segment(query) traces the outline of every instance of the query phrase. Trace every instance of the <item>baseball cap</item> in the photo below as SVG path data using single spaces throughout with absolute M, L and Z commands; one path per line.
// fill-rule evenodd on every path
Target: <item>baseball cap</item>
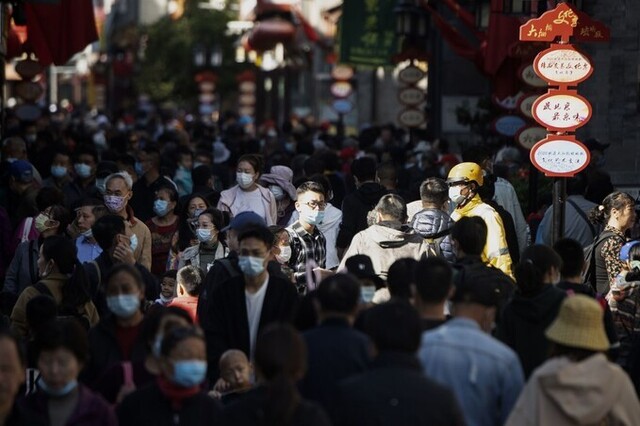
M 629 260 L 630 252 L 631 248 L 637 244 L 640 244 L 640 241 L 636 240 L 625 243 L 620 250 L 620 260 L 625 261 Z
M 230 221 L 229 225 L 222 229 L 221 232 L 225 232 L 231 229 L 237 230 L 245 227 L 249 225 L 257 225 L 266 226 L 266 222 L 262 217 L 255 213 L 250 211 L 246 211 L 238 214 Z
M 344 264 L 348 272 L 360 279 L 372 279 L 376 285 L 376 288 L 384 287 L 384 282 L 376 273 L 372 264 L 371 258 L 366 255 L 360 254 L 349 257 Z
M 15 160 L 10 165 L 9 172 L 12 177 L 17 181 L 24 183 L 28 183 L 32 181 L 34 177 L 33 174 L 33 166 L 28 161 L 22 160 Z

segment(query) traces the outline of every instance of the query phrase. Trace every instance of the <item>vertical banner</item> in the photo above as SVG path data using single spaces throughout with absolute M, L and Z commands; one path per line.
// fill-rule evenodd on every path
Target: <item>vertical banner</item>
M 397 0 L 348 0 L 343 3 L 343 12 L 339 27 L 339 62 L 355 65 L 374 66 L 384 66 L 391 64 L 391 58 L 397 51 L 395 31 L 395 15 L 393 11 Z

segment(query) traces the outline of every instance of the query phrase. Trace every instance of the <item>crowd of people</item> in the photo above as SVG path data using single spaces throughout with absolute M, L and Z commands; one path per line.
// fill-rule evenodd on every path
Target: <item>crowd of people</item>
M 181 116 L 146 113 L 109 120 L 105 115 L 71 115 L 61 111 L 26 124 L 9 115 L 0 168 L 0 425 L 457 425 L 640 425 L 640 240 L 631 240 L 636 222 L 636 201 L 626 193 L 614 191 L 600 162 L 570 181 L 565 239 L 552 240 L 549 212 L 539 211 L 526 219 L 510 178 L 518 173 L 518 151 L 508 147 L 498 151 L 479 143 L 455 155 L 443 140 L 414 144 L 391 126 L 365 128 L 357 137 L 338 139 L 311 119 L 293 118 L 279 129 L 271 122 L 255 129 L 251 121 L 228 113 L 216 127 Z M 591 148 L 602 154 L 607 146 L 591 140 Z

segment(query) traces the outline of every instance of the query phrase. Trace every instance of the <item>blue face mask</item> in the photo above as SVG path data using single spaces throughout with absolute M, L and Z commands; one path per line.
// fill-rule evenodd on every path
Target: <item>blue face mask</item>
M 316 226 L 322 223 L 324 216 L 325 212 L 322 210 L 315 210 L 308 208 L 304 208 L 301 217 L 307 224 L 311 225 Z
M 140 300 L 138 295 L 122 294 L 123 295 L 109 296 L 106 299 L 108 308 L 116 317 L 124 319 L 131 318 L 138 310 L 140 306 Z
M 83 163 L 78 163 L 74 165 L 74 168 L 79 177 L 85 179 L 83 178 L 88 178 L 91 174 L 91 166 L 88 165 Z
M 205 361 L 197 360 L 185 360 L 174 362 L 174 376 L 172 381 L 177 385 L 182 387 L 189 388 L 199 385 L 204 381 L 207 369 L 207 364 Z
M 63 177 L 68 174 L 67 173 L 67 168 L 63 166 L 53 165 L 52 164 L 50 171 L 51 171 L 51 175 L 55 178 L 59 178 Z
M 73 380 L 69 382 L 59 389 L 54 389 L 47 385 L 42 376 L 38 381 L 38 387 L 44 392 L 48 395 L 54 397 L 62 397 L 67 395 L 71 393 L 78 385 L 77 380 Z
M 263 258 L 248 256 L 239 256 L 238 261 L 239 267 L 243 274 L 251 277 L 256 276 L 260 274 L 264 271 L 264 260 Z
M 157 199 L 156 201 L 155 199 L 153 210 L 156 215 L 160 217 L 163 217 L 167 215 L 169 211 L 168 207 L 169 203 L 170 202 L 161 199 Z

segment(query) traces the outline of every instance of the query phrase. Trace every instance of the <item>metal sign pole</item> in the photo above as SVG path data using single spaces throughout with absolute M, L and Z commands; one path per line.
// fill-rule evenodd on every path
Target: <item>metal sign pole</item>
M 552 209 L 553 207 L 552 236 L 552 243 L 554 244 L 564 236 L 564 229 L 566 209 L 566 200 L 567 196 L 566 191 L 566 182 L 567 178 L 559 177 L 555 177 L 553 185 L 553 202 Z

